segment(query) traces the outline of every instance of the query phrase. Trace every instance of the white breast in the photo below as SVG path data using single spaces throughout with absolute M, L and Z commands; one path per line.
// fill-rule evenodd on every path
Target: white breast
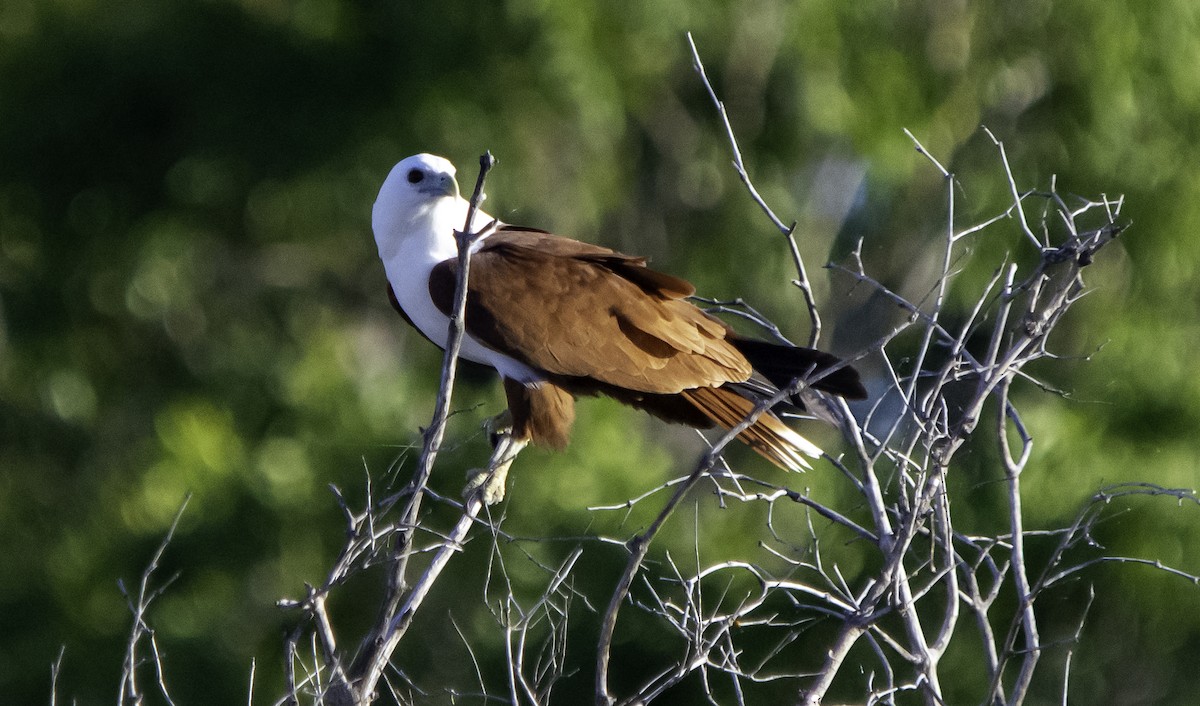
M 422 333 L 444 349 L 448 340 L 449 318 L 438 309 L 431 299 L 428 284 L 432 269 L 440 262 L 458 257 L 453 231 L 462 227 L 466 219 L 467 202 L 462 199 L 441 199 L 435 208 L 428 209 L 406 224 L 387 224 L 391 227 L 404 229 L 403 235 L 385 240 L 376 232 L 380 253 L 389 282 L 402 309 Z M 463 337 L 460 356 L 472 361 L 492 366 L 504 376 L 528 384 L 534 384 L 544 378 L 539 373 L 523 363 L 487 347 L 468 334 Z M 473 224 L 476 229 L 482 228 L 493 220 L 487 213 L 478 212 Z

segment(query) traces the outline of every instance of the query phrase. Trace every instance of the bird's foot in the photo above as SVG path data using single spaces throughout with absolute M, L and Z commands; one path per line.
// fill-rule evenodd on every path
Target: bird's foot
M 467 484 L 463 491 L 464 498 L 470 499 L 476 496 L 486 505 L 494 505 L 502 501 L 505 495 L 505 484 L 508 471 L 513 461 L 528 441 L 513 439 L 510 428 L 497 432 L 492 432 L 496 437 L 494 452 L 489 460 L 487 467 L 479 469 L 472 469 L 467 472 Z
M 477 494 L 484 504 L 489 506 L 497 504 L 502 501 L 505 495 L 505 483 L 508 469 L 507 465 L 496 469 L 482 468 L 470 469 L 467 473 L 467 483 L 463 493 L 464 498 L 469 499 Z

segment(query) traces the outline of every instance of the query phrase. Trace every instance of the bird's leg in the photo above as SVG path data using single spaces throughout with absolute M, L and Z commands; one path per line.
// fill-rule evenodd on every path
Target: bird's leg
M 514 438 L 511 422 L 511 416 L 507 411 L 485 422 L 485 426 L 494 448 L 493 453 L 486 467 L 481 469 L 472 469 L 467 473 L 468 479 L 463 496 L 468 498 L 478 493 L 482 501 L 489 506 L 499 503 L 504 497 L 507 472 L 513 461 L 527 444 L 529 440 Z

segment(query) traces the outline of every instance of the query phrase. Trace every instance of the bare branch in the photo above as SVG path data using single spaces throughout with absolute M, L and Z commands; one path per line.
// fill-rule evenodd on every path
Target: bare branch
M 798 380 L 768 400 L 758 403 L 747 418 L 732 428 L 703 456 L 685 482 L 678 487 L 673 495 L 644 533 L 636 536 L 628 543 L 630 554 L 625 570 L 613 593 L 603 619 L 597 649 L 596 684 L 596 698 L 598 704 L 611 704 L 617 702 L 609 689 L 608 670 L 613 637 L 620 605 L 627 597 L 634 578 L 646 557 L 650 544 L 688 491 L 714 467 L 722 450 L 740 434 L 754 424 L 760 416 L 773 406 L 797 393 L 802 383 Z
M 168 530 L 141 576 L 136 596 L 132 596 L 127 592 L 123 583 L 118 581 L 119 587 L 126 599 L 127 605 L 133 617 L 130 633 L 127 641 L 118 704 L 142 704 L 145 696 L 138 682 L 138 672 L 142 662 L 139 646 L 143 638 L 148 638 L 151 645 L 151 654 L 160 693 L 168 704 L 173 704 L 163 674 L 162 662 L 154 637 L 154 633 L 146 618 L 146 614 L 151 604 L 179 577 L 177 573 L 155 588 L 150 586 L 153 575 L 158 569 L 163 556 L 177 529 L 191 496 L 189 492 L 185 497 Z
M 357 511 L 334 489 L 346 526 L 347 542 L 323 584 L 308 587 L 304 598 L 279 604 L 303 609 L 304 621 L 287 637 L 287 695 L 278 703 L 367 703 L 389 696 L 399 703 L 430 697 L 439 687 L 454 701 L 468 695 L 508 703 L 549 704 L 556 684 L 590 660 L 595 668 L 594 697 L 598 704 L 644 704 L 688 690 L 710 704 L 757 703 L 763 684 L 787 683 L 802 704 L 820 704 L 833 692 L 857 689 L 859 702 L 945 704 L 943 657 L 975 651 L 987 681 L 975 701 L 1018 705 L 1046 680 L 1044 654 L 1066 655 L 1062 673 L 1048 677 L 1065 702 L 1076 646 L 1082 639 L 1086 607 L 1071 631 L 1039 623 L 1038 603 L 1048 593 L 1106 563 L 1145 566 L 1200 585 L 1200 574 L 1148 558 L 1107 553 L 1095 540 L 1094 529 L 1113 515 L 1114 500 L 1139 497 L 1200 507 L 1194 491 L 1133 484 L 1100 489 L 1067 528 L 1027 529 L 1024 480 L 1039 472 L 1033 451 L 1037 426 L 1022 406 L 1021 389 L 1058 392 L 1026 370 L 1032 363 L 1066 358 L 1050 349 L 1049 336 L 1087 290 L 1083 271 L 1120 232 L 1121 198 L 1063 199 L 1052 180 L 1048 189 L 1021 189 L 1002 143 L 989 130 L 1010 199 L 969 225 L 956 222 L 963 185 L 909 130 L 904 132 L 946 184 L 931 272 L 911 300 L 872 275 L 860 242 L 847 261 L 830 269 L 901 315 L 892 326 L 848 360 L 875 367 L 872 400 L 861 405 L 824 397 L 803 380 L 758 405 L 744 422 L 715 440 L 688 473 L 594 505 L 595 523 L 563 537 L 529 536 L 502 527 L 505 507 L 486 515 L 489 488 L 503 488 L 503 472 L 523 444 L 502 434 L 485 474 L 470 485 L 461 502 L 426 488 L 447 415 L 464 302 L 472 218 L 460 237 L 460 277 L 438 402 L 412 482 L 379 498 L 368 474 L 366 504 Z M 449 618 L 469 656 L 466 691 L 444 684 L 425 692 L 392 658 L 419 610 L 477 523 L 487 528 L 475 541 L 490 541 L 479 595 L 496 626 L 484 639 L 502 652 L 503 669 L 490 669 L 472 622 Z M 825 419 L 842 433 L 845 452 L 825 458 L 836 472 L 807 487 L 803 475 L 768 482 L 722 458 L 724 447 L 759 416 L 784 399 L 803 400 L 804 410 L 775 410 L 781 418 Z M 388 599 L 349 667 L 326 600 L 349 576 L 381 564 L 390 578 Z M 997 460 L 993 482 L 1003 485 L 1003 509 L 981 530 L 960 518 L 959 450 L 989 444 Z M 693 65 L 720 118 L 738 176 L 761 211 L 785 237 L 812 323 L 810 343 L 820 339 L 821 321 L 791 226 L 779 220 L 750 180 L 731 123 L 689 36 Z M 617 631 L 635 619 L 653 626 L 660 661 L 637 665 L 615 685 Z M 575 581 L 588 551 L 624 547 L 624 567 L 597 591 L 594 576 Z M 787 342 L 777 325 L 744 301 L 697 300 L 712 312 L 743 318 L 775 341 Z M 735 550 L 705 541 L 709 511 L 757 533 Z M 1007 252 L 976 282 L 962 277 L 982 242 L 999 242 Z M 676 532 L 663 530 L 686 498 L 696 500 L 688 551 L 678 551 Z M 572 634 L 599 629 L 594 654 L 567 654 Z M 422 502 L 437 503 L 457 518 L 449 530 L 432 527 Z M 311 643 L 311 655 L 296 654 L 301 638 Z M 482 168 L 473 207 L 482 192 Z
M 413 492 L 401 518 L 402 531 L 397 535 L 393 556 L 396 568 L 392 574 L 389 589 L 390 597 L 379 626 L 370 640 L 370 655 L 363 663 L 367 666 L 356 689 L 359 703 L 368 703 L 373 697 L 378 680 L 416 611 L 453 552 L 457 551 L 483 504 L 478 493 L 469 498 L 462 517 L 417 583 L 406 593 L 405 573 L 412 546 L 413 532 L 418 523 L 421 501 L 444 434 L 458 358 L 465 330 L 464 324 L 470 263 L 470 253 L 473 242 L 495 226 L 495 221 L 480 232 L 474 232 L 473 224 L 482 198 L 485 179 L 496 161 L 489 152 L 480 157 L 480 171 L 470 203 L 463 230 L 456 233 L 458 256 L 454 312 L 451 316 L 438 396 L 432 421 L 425 434 L 424 445 L 411 486 Z
M 820 336 L 822 325 L 815 298 L 806 269 L 794 236 L 797 224 L 785 225 L 770 208 L 754 186 L 745 167 L 741 151 L 724 105 L 717 95 L 709 80 L 697 48 L 690 32 L 687 38 L 693 61 L 693 66 L 720 116 L 733 156 L 733 165 L 739 177 L 752 198 L 786 239 L 797 275 L 793 283 L 801 290 L 811 322 L 811 329 L 808 346 L 816 346 Z
M 49 702 L 50 706 L 57 706 L 57 695 L 58 679 L 61 672 L 62 665 L 66 650 L 66 646 L 62 645 L 56 658 L 51 665 L 51 685 Z

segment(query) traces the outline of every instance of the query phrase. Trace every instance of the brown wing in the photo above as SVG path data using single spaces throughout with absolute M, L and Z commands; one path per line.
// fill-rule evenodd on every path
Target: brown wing
M 505 226 L 489 237 L 472 258 L 466 321 L 471 336 L 487 346 L 553 375 L 592 379 L 613 386 L 647 393 L 670 394 L 693 388 L 746 380 L 753 373 L 749 362 L 727 339 L 727 327 L 682 299 L 695 291 L 687 281 L 646 268 L 644 259 L 627 256 L 599 247 L 527 229 Z M 451 310 L 456 262 L 450 259 L 434 267 L 429 286 L 433 301 L 444 313 Z

